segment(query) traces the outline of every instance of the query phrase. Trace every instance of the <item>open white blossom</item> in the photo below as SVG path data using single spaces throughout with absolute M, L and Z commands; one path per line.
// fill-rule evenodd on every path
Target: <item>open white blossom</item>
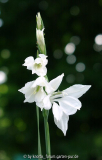
M 37 103 L 37 104 L 41 109 L 41 107 L 47 110 L 49 110 L 52 106 L 52 110 L 54 117 L 54 121 L 58 128 L 62 130 L 65 136 L 68 128 L 68 126 L 67 124 L 69 119 L 69 115 L 75 114 L 78 111 L 76 110 L 80 110 L 81 106 L 82 106 L 80 101 L 77 99 L 79 98 L 85 93 L 86 93 L 91 86 L 89 85 L 83 85 L 77 84 L 79 85 L 74 85 L 66 89 L 66 90 L 55 92 L 58 88 L 62 80 L 63 76 L 63 74 L 60 76 L 59 76 L 51 81 L 49 83 L 50 87 L 48 87 L 46 88 L 46 92 L 50 94 L 46 95 L 42 101 Z
M 43 54 L 39 54 L 39 58 L 36 58 L 34 61 L 34 58 L 32 56 L 28 57 L 25 59 L 25 64 L 24 62 L 23 66 L 27 66 L 28 71 L 29 70 L 32 70 L 32 74 L 36 73 L 38 76 L 45 76 L 47 72 L 47 68 L 45 66 L 47 65 L 48 61 L 46 58 L 48 57 Z
M 42 53 L 46 52 L 45 51 L 45 46 L 44 33 L 43 34 L 44 29 L 41 30 L 37 29 L 36 30 L 36 35 L 37 39 L 38 47 L 40 47 L 41 54 Z
M 33 81 L 26 83 L 24 87 L 19 90 L 17 91 L 19 91 L 25 95 L 25 98 L 24 102 L 29 102 L 30 103 L 35 102 L 39 102 L 43 100 L 43 99 L 46 95 L 46 94 L 43 88 L 44 88 L 44 85 L 45 87 L 48 83 L 44 77 L 39 77 L 34 81 Z
M 37 28 L 40 29 L 41 27 L 41 16 L 39 11 L 37 15 L 36 14 L 37 24 Z
M 49 110 L 51 107 L 51 101 L 49 99 L 54 92 L 55 91 L 57 90 L 62 81 L 62 79 L 64 75 L 63 73 L 62 75 L 61 75 L 56 78 L 52 80 L 48 83 L 48 81 L 45 85 L 45 90 L 47 93 L 45 97 L 46 98 L 41 101 L 36 103 L 38 107 L 39 106 L 41 109 L 41 111 L 44 107 L 44 109 Z

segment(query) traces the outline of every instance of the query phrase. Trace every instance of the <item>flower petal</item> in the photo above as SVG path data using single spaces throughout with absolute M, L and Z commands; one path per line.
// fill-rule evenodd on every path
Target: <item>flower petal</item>
M 64 112 L 60 120 L 58 122 L 56 118 L 54 118 L 54 121 L 58 128 L 61 129 L 64 134 L 65 137 L 66 133 L 66 132 L 68 128 L 68 124 L 69 116 L 67 116 Z
M 37 86 L 46 86 L 48 82 L 47 82 L 45 78 L 41 76 L 42 77 L 38 77 L 34 82 L 32 86 L 33 88 Z
M 66 112 L 67 115 L 71 115 L 76 113 L 77 109 L 80 109 L 81 107 L 81 102 L 77 99 L 73 97 L 67 96 L 64 97 L 58 100 L 59 103 L 61 108 L 65 114 Z
M 35 81 L 30 81 L 32 82 L 27 82 L 25 85 L 25 86 L 18 90 L 20 92 L 24 94 L 27 94 L 27 91 L 28 93 L 32 85 Z
M 44 107 L 43 101 L 39 101 L 41 102 L 36 102 L 36 104 L 40 109 L 41 107 L 41 112 Z
M 31 95 L 30 95 L 26 97 L 26 94 L 25 96 L 26 100 L 25 98 L 24 102 L 28 102 L 31 103 L 35 101 L 35 95 L 32 91 Z
M 77 84 L 79 85 L 74 85 L 70 87 L 65 90 L 63 90 L 63 93 L 67 93 L 68 96 L 70 96 L 74 97 L 79 98 L 88 91 L 91 86 L 92 85 L 83 85 Z
M 43 54 L 39 54 L 39 58 L 40 56 L 42 60 L 44 66 L 47 65 L 48 61 L 46 58 L 48 57 Z
M 43 87 L 40 87 L 36 84 L 41 82 L 37 81 L 36 83 L 36 81 L 32 81 L 27 83 L 26 83 L 24 87 L 17 91 L 23 92 L 21 93 L 25 94 L 25 101 L 23 102 L 27 102 L 31 103 L 35 101 L 40 102 L 46 95 L 46 94 L 43 89 Z M 31 86 L 36 85 L 33 87 Z
M 34 93 L 33 95 L 34 91 L 34 88 L 32 88 L 32 84 L 35 82 L 33 81 L 26 83 L 24 87 L 19 90 L 17 91 L 19 91 L 24 94 L 25 94 L 25 101 L 23 102 L 29 102 L 30 103 L 34 102 Z
M 47 56 L 43 54 L 39 54 L 39 57 L 43 58 L 41 59 L 45 59 L 49 56 Z
M 41 67 L 43 68 L 35 70 L 33 71 L 32 69 L 32 74 L 35 73 L 39 76 L 45 76 L 47 73 L 47 68 L 45 67 Z
M 50 99 L 50 95 L 47 95 L 44 99 L 43 101 L 44 107 L 47 111 L 48 110 L 50 109 L 52 104 L 51 105 Z
M 60 120 L 63 114 L 63 112 L 59 105 L 57 103 L 53 102 L 53 106 L 52 109 L 54 116 L 58 122 L 59 119 Z
M 43 100 L 42 99 L 46 96 L 46 94 L 43 89 L 43 87 L 39 87 L 41 88 L 36 92 L 34 99 L 35 97 L 35 102 L 39 102 Z
M 49 93 L 51 93 L 57 90 L 62 81 L 64 74 L 61 75 L 54 79 L 49 82 L 49 87 L 46 88 L 46 92 Z
M 32 69 L 34 63 L 34 59 L 31 55 L 29 58 L 28 56 L 25 60 L 25 64 L 24 62 L 23 66 L 27 66 L 28 71 L 29 70 L 33 70 Z
M 36 58 L 34 63 L 38 63 L 36 64 L 42 63 L 42 62 L 41 58 Z

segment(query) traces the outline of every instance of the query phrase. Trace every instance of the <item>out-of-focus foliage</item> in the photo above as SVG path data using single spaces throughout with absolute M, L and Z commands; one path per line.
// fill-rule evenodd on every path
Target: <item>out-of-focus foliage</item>
M 92 88 L 80 99 L 83 103 L 81 110 L 74 115 L 70 117 L 67 134 L 65 138 L 61 131 L 55 126 L 52 113 L 50 109 L 49 121 L 51 141 L 52 155 L 78 155 L 81 160 L 101 160 L 102 156 L 102 124 L 101 120 L 102 114 L 102 92 L 102 36 L 101 38 L 102 30 L 102 0 L 89 1 L 83 0 L 76 1 L 66 0 L 61 0 L 57 1 L 45 0 L 40 1 L 38 0 L 0 0 L 0 160 L 22 160 L 24 154 L 32 154 L 37 155 L 37 131 L 36 108 L 34 103 L 23 103 L 24 99 L 24 95 L 18 92 L 18 89 L 24 86 L 26 82 L 34 80 L 36 76 L 30 74 L 32 73 L 22 66 L 26 57 L 31 56 L 36 57 L 36 20 L 35 15 L 40 11 L 45 27 L 45 38 L 49 63 L 48 64 L 48 76 L 50 80 L 56 77 L 64 72 L 65 76 L 59 90 L 64 89 L 74 84 L 92 85 Z M 40 129 L 43 154 L 45 156 L 45 141 L 43 117 L 40 111 Z M 96 35 L 100 35 L 97 40 L 95 40 Z M 96 44 L 100 42 L 100 46 Z

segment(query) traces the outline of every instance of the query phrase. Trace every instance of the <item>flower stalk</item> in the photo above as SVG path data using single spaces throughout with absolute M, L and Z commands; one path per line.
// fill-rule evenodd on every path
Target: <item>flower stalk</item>
M 42 155 L 41 147 L 40 136 L 39 123 L 39 109 L 37 105 L 36 108 L 37 116 L 37 120 L 38 132 L 38 155 Z M 42 160 L 40 157 L 38 160 Z
M 44 109 L 43 110 L 44 123 L 45 133 L 45 137 L 46 149 L 46 153 L 48 157 L 50 157 L 51 153 L 50 144 L 50 135 L 49 130 L 48 117 L 49 111 L 48 111 Z M 46 160 L 51 160 L 51 158 L 46 158 L 48 159 Z
M 46 47 L 44 37 L 44 31 L 43 33 L 44 29 L 44 25 L 40 14 L 39 12 L 38 15 L 36 17 L 37 24 L 36 33 L 37 42 L 38 46 L 38 50 L 39 52 L 37 52 L 37 55 L 39 55 L 39 53 L 41 53 L 45 55 L 46 55 Z M 49 111 L 48 111 L 44 109 L 43 110 L 44 123 L 45 135 L 46 150 L 46 154 L 49 156 L 51 155 L 50 142 L 49 126 L 48 121 L 48 117 Z M 48 81 L 47 75 L 45 75 L 45 79 Z M 52 160 L 49 158 L 47 158 L 47 160 Z

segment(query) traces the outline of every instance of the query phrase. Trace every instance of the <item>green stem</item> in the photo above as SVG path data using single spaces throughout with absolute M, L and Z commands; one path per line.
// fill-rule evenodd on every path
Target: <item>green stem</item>
M 38 106 L 36 106 L 37 118 L 38 131 L 38 155 L 42 155 L 41 148 L 40 136 L 39 123 L 39 110 Z M 42 160 L 42 158 L 38 158 L 38 160 Z
M 51 160 L 50 156 L 51 156 L 50 142 L 50 136 L 49 131 L 48 118 L 48 111 L 43 109 L 44 122 L 45 132 L 45 137 L 46 149 L 46 153 L 48 157 L 47 160 Z

